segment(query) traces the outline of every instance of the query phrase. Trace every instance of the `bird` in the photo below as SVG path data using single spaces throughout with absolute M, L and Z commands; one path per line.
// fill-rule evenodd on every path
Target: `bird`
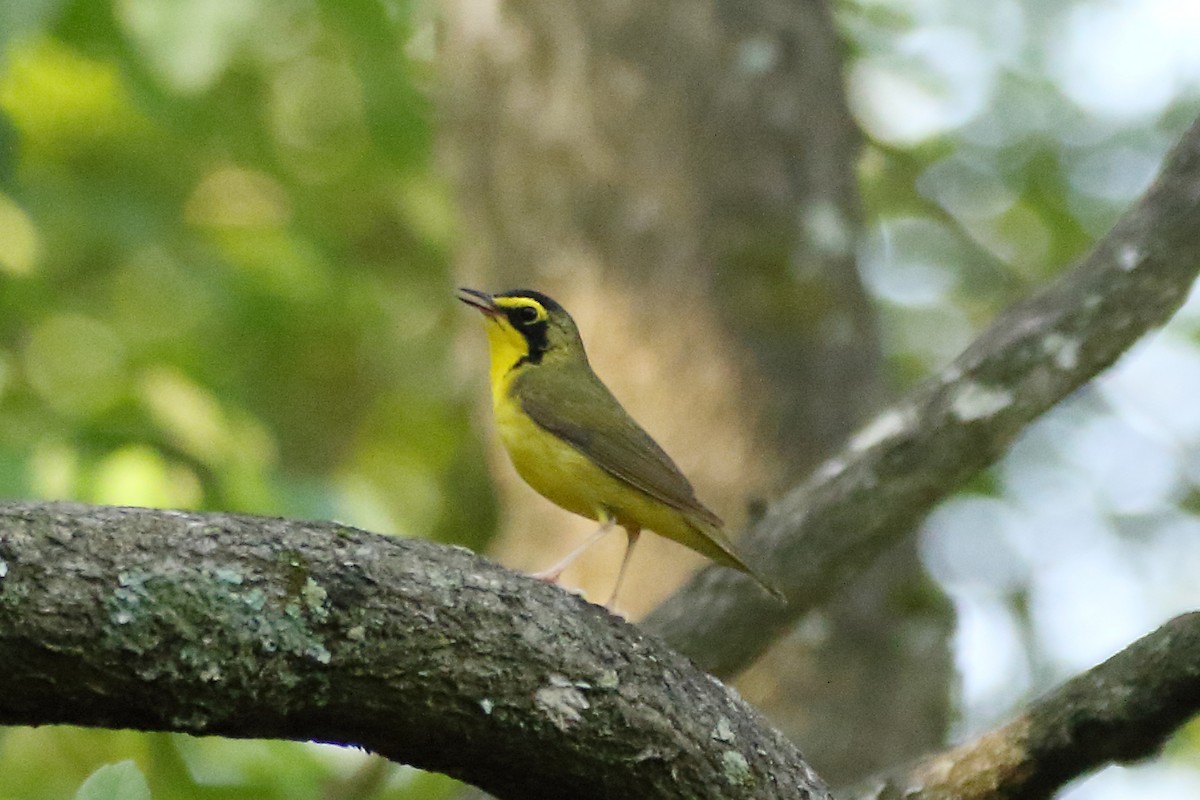
M 599 522 L 599 528 L 563 559 L 533 576 L 555 584 L 567 567 L 617 525 L 625 530 L 627 543 L 615 584 L 605 607 L 612 611 L 641 531 L 649 530 L 694 550 L 721 565 L 745 573 L 778 600 L 785 601 L 782 593 L 746 564 L 724 532 L 721 519 L 698 500 L 690 482 L 656 441 L 632 418 L 590 366 L 577 325 L 561 305 L 538 290 L 518 289 L 493 294 L 459 287 L 457 298 L 483 314 L 490 355 L 489 373 L 493 415 L 502 443 L 520 477 L 541 495 L 566 510 Z

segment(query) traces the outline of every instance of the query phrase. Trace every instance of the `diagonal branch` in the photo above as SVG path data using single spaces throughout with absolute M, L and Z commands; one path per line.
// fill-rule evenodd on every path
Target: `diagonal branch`
M 1111 762 L 1126 763 L 1154 755 L 1178 727 L 1200 711 L 1200 611 L 1179 616 L 1098 666 L 1074 678 L 1034 704 L 1012 722 L 969 743 L 928 758 L 896 777 L 884 779 L 854 795 L 861 798 L 902 798 L 912 800 L 1044 800 L 1070 780 Z
M 0 657 L 6 685 L 0 695 L 0 724 L 68 724 L 242 737 L 309 739 L 357 744 L 403 762 L 457 776 L 503 797 L 565 797 L 828 798 L 828 794 L 792 745 L 727 688 L 637 629 L 570 594 L 501 568 L 464 550 L 419 540 L 398 540 L 331 524 L 214 514 L 30 503 L 0 505 Z
M 874 420 L 807 482 L 785 495 L 743 541 L 743 549 L 791 599 L 787 608 L 775 604 L 749 581 L 728 570 L 706 569 L 652 613 L 643 624 L 716 675 L 729 676 L 744 668 L 806 612 L 822 604 L 886 548 L 907 534 L 932 506 L 993 462 L 1026 425 L 1113 363 L 1147 331 L 1165 322 L 1184 301 L 1200 267 L 1200 125 L 1197 121 L 1171 151 L 1156 182 L 1089 254 L 1043 291 L 1006 311 L 953 363 Z

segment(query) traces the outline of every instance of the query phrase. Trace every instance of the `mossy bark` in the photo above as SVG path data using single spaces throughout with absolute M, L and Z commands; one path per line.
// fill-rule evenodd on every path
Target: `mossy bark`
M 501 797 L 566 797 L 827 798 L 827 793 L 792 745 L 725 686 L 626 622 L 562 590 L 509 571 L 463 550 L 420 540 L 398 540 L 331 524 L 240 516 L 59 504 L 0 504 L 0 664 L 5 664 L 5 691 L 0 694 L 0 724 L 68 724 L 246 737 L 313 739 L 359 745 L 396 760 L 460 777 Z

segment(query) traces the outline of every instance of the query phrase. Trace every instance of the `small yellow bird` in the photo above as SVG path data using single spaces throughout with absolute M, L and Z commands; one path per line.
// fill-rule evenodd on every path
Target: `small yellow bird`
M 723 532 L 721 520 L 696 498 L 692 486 L 658 444 L 633 420 L 590 367 L 578 329 L 569 314 L 554 300 L 536 291 L 514 290 L 493 295 L 461 287 L 457 298 L 484 313 L 490 352 L 490 379 L 494 416 L 502 441 L 518 473 L 535 490 L 564 509 L 599 522 L 601 527 L 563 560 L 535 576 L 555 583 L 569 564 L 617 524 L 625 529 L 629 542 L 607 607 L 612 608 L 641 530 L 648 529 L 684 545 L 721 564 L 746 573 L 778 599 L 784 596 L 760 577 L 741 559 Z

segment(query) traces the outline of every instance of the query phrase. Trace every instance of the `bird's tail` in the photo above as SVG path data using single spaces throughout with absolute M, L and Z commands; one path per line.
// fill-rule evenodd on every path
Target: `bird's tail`
M 695 542 L 690 545 L 696 550 L 719 564 L 739 571 L 747 575 L 779 602 L 786 604 L 787 599 L 783 592 L 769 582 L 748 565 L 725 534 L 720 526 L 713 524 L 704 518 L 689 518 L 688 522 L 696 534 Z

